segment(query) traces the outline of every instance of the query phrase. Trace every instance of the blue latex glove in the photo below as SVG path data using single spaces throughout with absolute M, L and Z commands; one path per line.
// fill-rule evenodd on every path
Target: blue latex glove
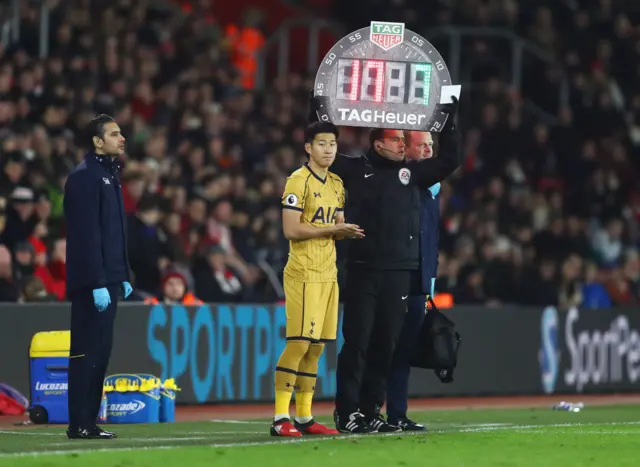
M 436 199 L 435 198 L 438 194 L 440 190 L 441 185 L 439 182 L 433 185 L 434 186 L 429 187 L 429 191 L 431 192 L 432 198 Z
M 432 300 L 435 294 L 435 284 L 436 278 L 432 278 L 431 281 L 430 298 L 431 296 Z
M 103 287 L 103 288 L 93 290 L 94 303 L 98 311 L 101 312 L 105 311 L 111 302 L 109 293 L 107 289 Z
M 132 287 L 128 281 L 123 281 L 122 284 L 124 299 L 127 299 L 128 297 L 132 292 Z

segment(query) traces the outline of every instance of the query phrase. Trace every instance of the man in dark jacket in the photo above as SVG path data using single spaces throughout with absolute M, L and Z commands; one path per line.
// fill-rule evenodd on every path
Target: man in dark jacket
M 128 218 L 127 223 L 128 233 L 127 237 L 130 266 L 136 278 L 136 290 L 142 290 L 154 295 L 159 295 L 161 291 L 161 266 L 162 262 L 170 263 L 170 255 L 169 246 L 163 240 L 164 236 L 159 232 L 158 225 L 161 214 L 160 205 L 155 196 L 148 195 L 141 198 L 138 204 L 138 213 Z
M 440 182 L 420 191 L 421 201 L 419 246 L 420 250 L 420 267 L 412 273 L 411 284 L 411 295 L 407 300 L 408 304 L 403 326 L 393 358 L 387 390 L 387 420 L 390 424 L 401 427 L 403 431 L 423 431 L 425 427 L 407 417 L 407 403 L 411 353 L 424 320 L 426 308 L 426 298 L 434 294 L 438 260 L 439 202 Z M 418 161 L 431 158 L 433 154 L 433 138 L 429 132 L 407 131 L 405 135 L 407 160 Z
M 400 334 L 407 308 L 407 299 L 411 293 L 410 281 L 412 272 L 420 267 L 420 192 L 444 179 L 460 165 L 459 135 L 453 122 L 458 101 L 441 107 L 441 111 L 450 114 L 440 136 L 440 157 L 409 163 L 405 160 L 404 132 L 397 130 L 374 129 L 370 136 L 370 150 L 365 156 L 357 158 L 338 157 L 330 170 L 342 178 L 347 192 L 346 219 L 364 229 L 365 238 L 349 243 L 347 255 L 347 274 L 344 304 L 343 332 L 344 343 L 338 358 L 335 421 L 337 429 L 342 432 L 356 433 L 400 431 L 399 427 L 390 424 L 379 414 L 385 398 L 386 386 L 394 350 Z
M 116 437 L 114 433 L 104 431 L 96 425 L 101 400 L 103 383 L 111 353 L 113 338 L 113 330 L 119 296 L 121 289 L 126 300 L 132 290 L 130 283 L 130 271 L 126 245 L 126 221 L 120 182 L 121 160 L 117 157 L 124 152 L 124 138 L 117 123 L 108 115 L 100 115 L 91 121 L 88 128 L 89 140 L 92 148 L 69 176 L 65 186 L 64 207 L 67 229 L 67 293 L 71 303 L 71 341 L 68 390 L 69 406 L 69 426 L 67 433 L 68 438 L 91 439 L 110 439 Z

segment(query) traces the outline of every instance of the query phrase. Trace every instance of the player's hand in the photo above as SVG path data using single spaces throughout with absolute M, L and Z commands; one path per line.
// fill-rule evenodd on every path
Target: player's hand
M 365 235 L 363 230 L 358 225 L 346 223 L 337 224 L 334 228 L 335 230 L 334 235 L 338 238 L 354 238 L 352 239 L 364 238 Z
M 438 104 L 437 109 L 444 113 L 448 114 L 448 117 L 444 129 L 449 130 L 455 130 L 455 124 L 454 119 L 456 115 L 458 108 L 458 103 L 459 101 L 457 97 L 451 96 L 452 102 L 445 104 Z
M 437 109 L 443 112 L 448 114 L 451 117 L 455 116 L 456 113 L 458 108 L 459 99 L 455 96 L 451 96 L 452 103 L 441 104 L 437 104 Z

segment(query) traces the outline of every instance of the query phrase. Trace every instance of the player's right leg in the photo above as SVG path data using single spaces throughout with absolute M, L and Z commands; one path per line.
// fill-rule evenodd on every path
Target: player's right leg
M 337 327 L 339 302 L 337 281 L 327 283 L 308 283 L 305 289 L 305 303 L 313 303 L 313 311 L 309 310 L 308 315 L 310 328 L 308 333 L 313 339 L 306 354 L 300 363 L 296 383 L 296 415 L 294 424 L 297 429 L 305 435 L 337 435 L 338 431 L 320 424 L 312 416 L 312 403 L 316 385 L 319 360 L 324 350 L 325 342 L 335 341 Z
M 290 421 L 289 409 L 298 373 L 298 369 L 301 361 L 309 349 L 310 339 L 304 339 L 305 317 L 305 308 L 308 304 L 305 299 L 306 284 L 289 278 L 285 275 L 284 282 L 286 319 L 286 328 L 287 342 L 277 364 L 274 377 L 275 385 L 275 408 L 274 419 L 270 430 L 271 436 L 302 436 Z
M 342 329 L 344 343 L 338 357 L 336 372 L 336 389 L 334 419 L 337 430 L 344 433 L 368 433 L 373 432 L 360 411 L 360 390 L 366 363 L 366 357 L 375 320 L 375 311 L 378 298 L 377 283 L 378 272 L 362 269 L 350 268 L 347 273 Z

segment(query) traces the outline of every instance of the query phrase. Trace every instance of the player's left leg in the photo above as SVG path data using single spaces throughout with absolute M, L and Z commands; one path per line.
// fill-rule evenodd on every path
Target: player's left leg
M 425 431 L 425 426 L 407 418 L 408 400 L 408 392 L 410 373 L 410 361 L 413 350 L 425 317 L 426 305 L 425 294 L 408 297 L 408 308 L 400 338 L 394 352 L 387 388 L 387 421 L 391 424 L 399 427 L 406 431 Z
M 270 430 L 271 436 L 302 436 L 292 423 L 289 416 L 289 408 L 295 386 L 300 363 L 308 351 L 311 340 L 308 336 L 312 330 L 309 322 L 308 303 L 314 303 L 308 300 L 306 291 L 307 287 L 305 283 L 284 276 L 284 287 L 286 300 L 285 305 L 285 310 L 287 318 L 286 331 L 287 341 L 284 349 L 278 360 L 274 375 L 275 391 L 275 408 L 274 418 Z
M 338 288 L 337 283 L 319 283 L 307 288 L 313 303 L 317 305 L 319 310 L 325 309 L 325 313 L 316 313 L 314 327 L 320 330 L 319 342 L 312 342 L 306 354 L 301 361 L 298 370 L 298 375 L 296 381 L 296 408 L 295 427 L 305 435 L 323 435 L 340 434 L 337 430 L 329 428 L 315 421 L 312 415 L 312 404 L 317 378 L 318 364 L 325 347 L 324 342 L 335 341 L 336 337 L 338 314 Z
M 376 319 L 372 333 L 371 344 L 368 349 L 366 366 L 360 390 L 360 402 L 361 410 L 373 430 L 383 433 L 401 431 L 400 427 L 391 424 L 381 416 L 381 410 L 384 404 L 388 379 L 390 372 L 393 355 L 402 329 L 407 311 L 407 299 L 409 295 L 410 287 L 409 281 L 410 275 L 409 271 L 384 271 L 380 278 L 380 294 L 376 314 Z

